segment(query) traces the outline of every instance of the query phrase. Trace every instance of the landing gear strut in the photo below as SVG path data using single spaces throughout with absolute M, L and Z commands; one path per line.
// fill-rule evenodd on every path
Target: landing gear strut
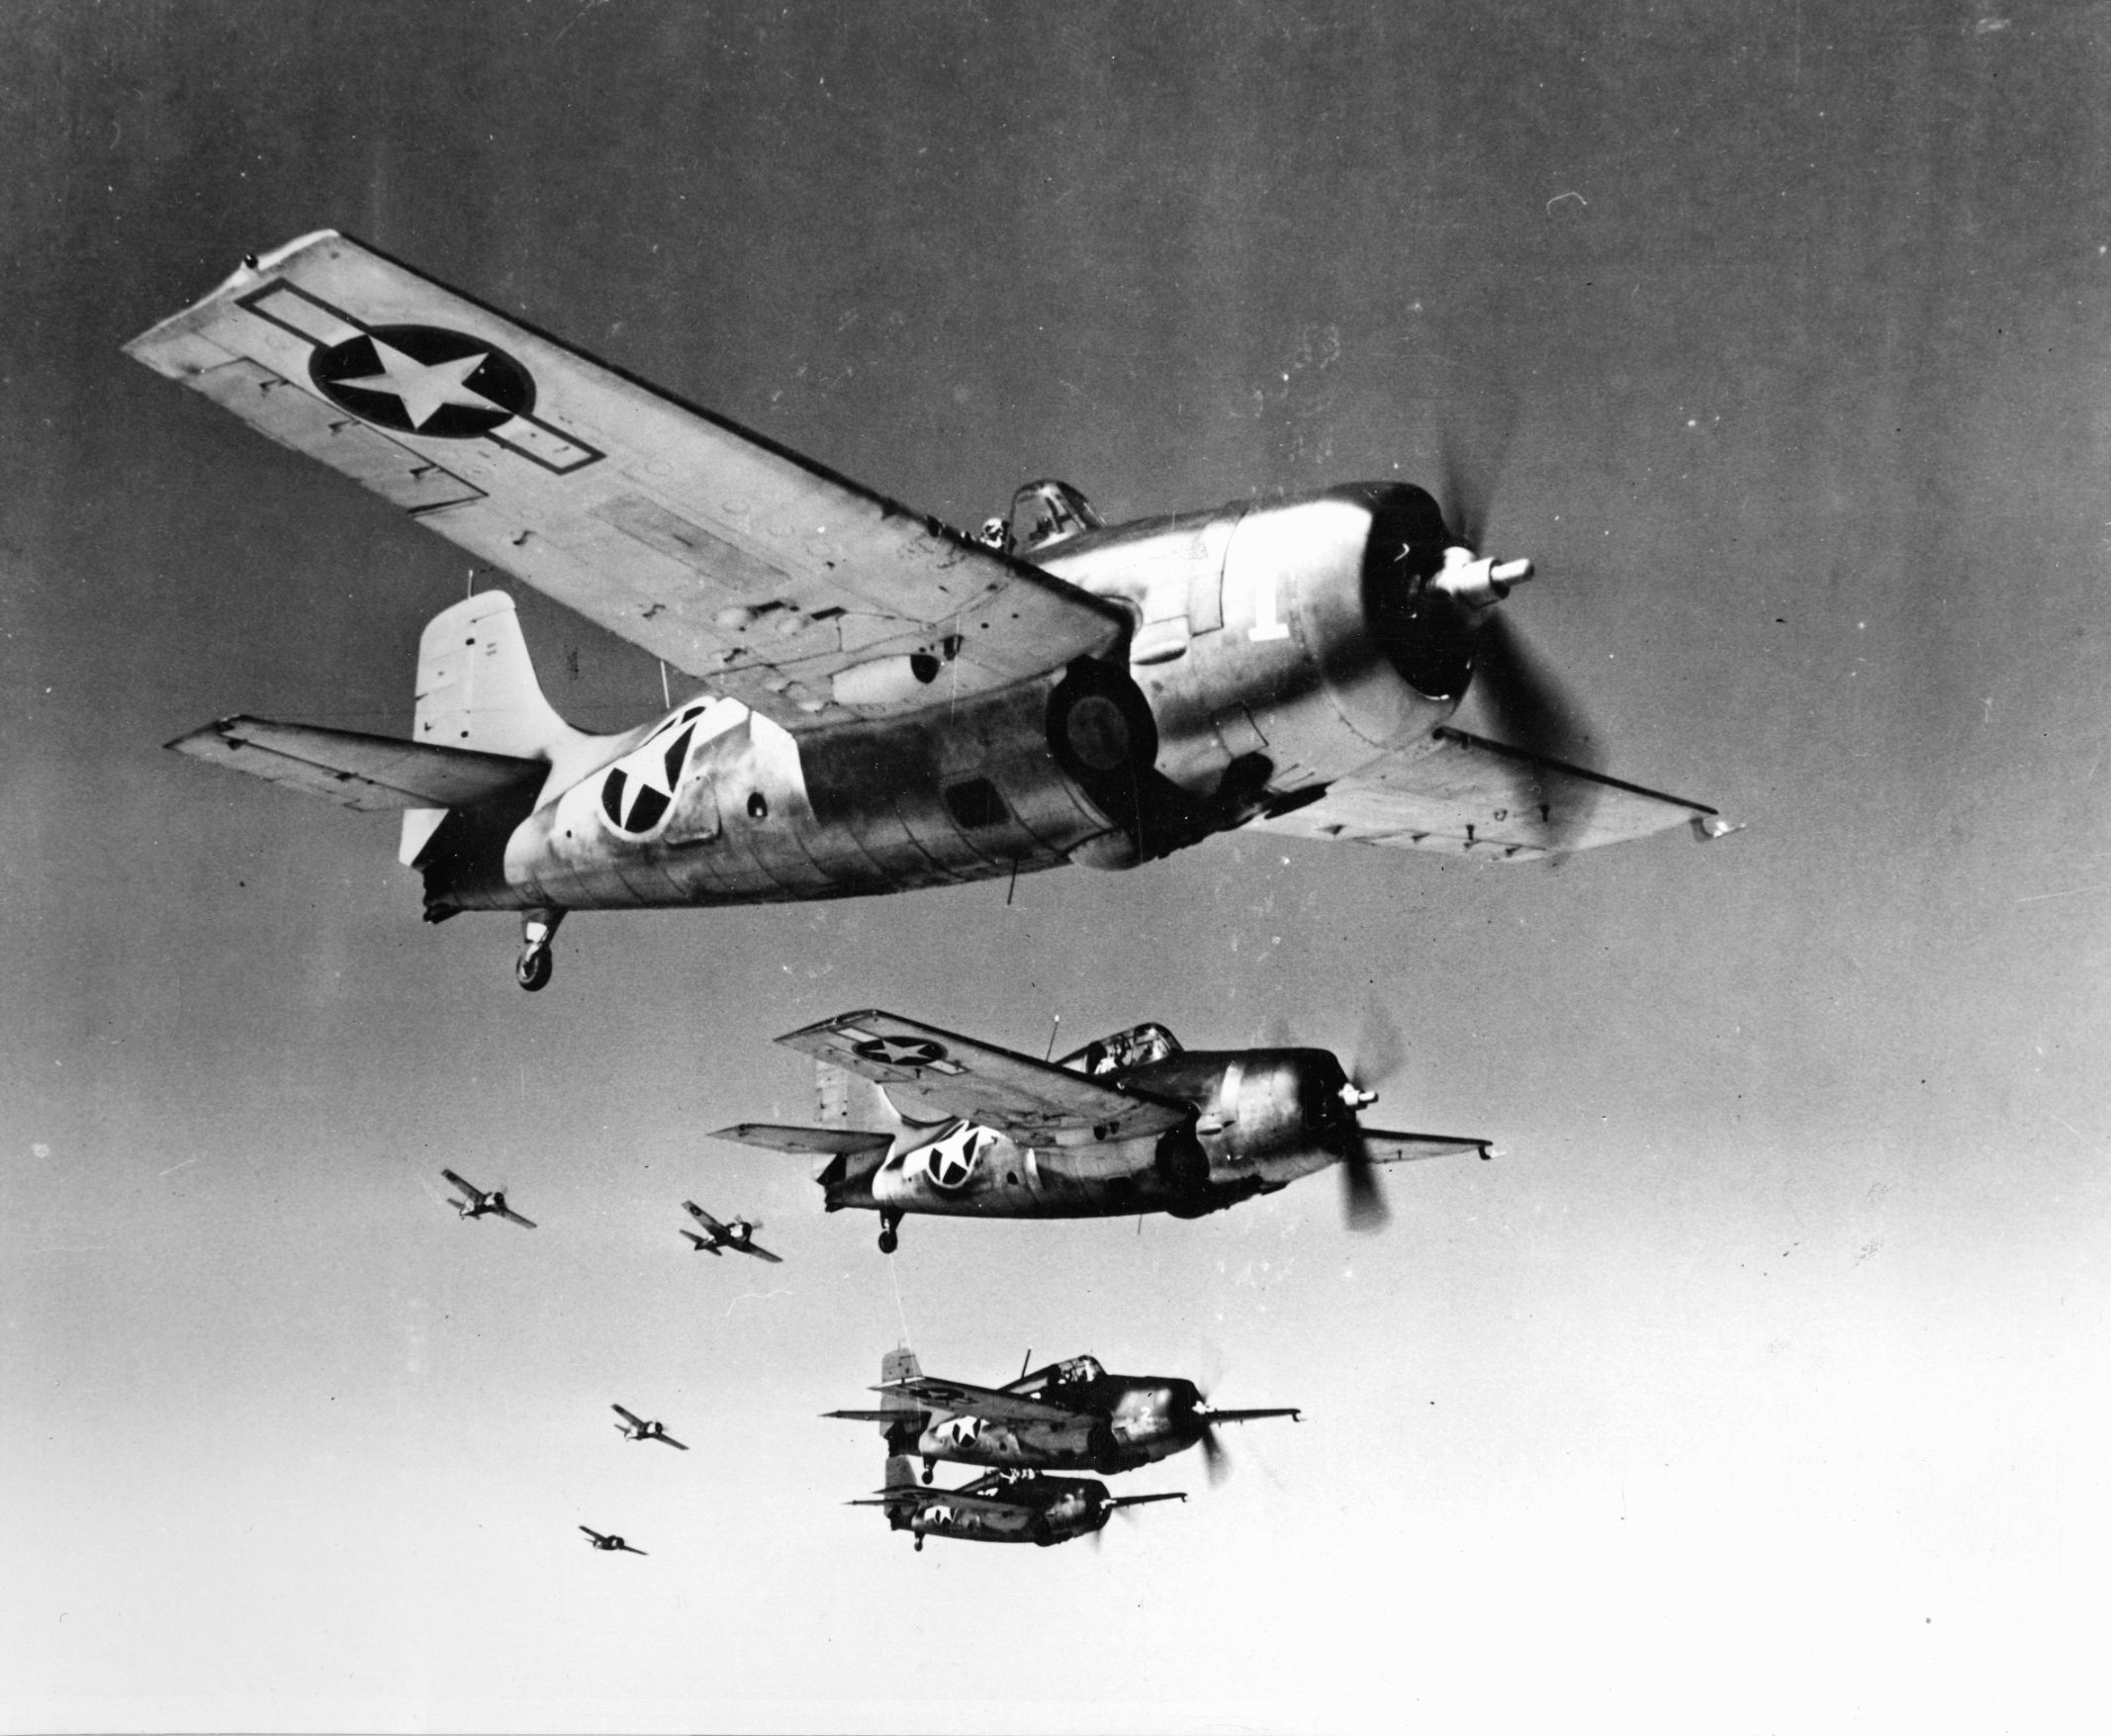
M 898 1244 L 898 1229 L 902 1213 L 882 1211 L 880 1215 L 881 1226 L 876 1244 L 882 1253 L 892 1255 Z
M 537 992 L 547 985 L 553 973 L 554 963 L 550 943 L 565 913 L 561 908 L 524 911 L 521 918 L 522 947 L 515 965 L 516 980 L 521 988 L 529 992 Z

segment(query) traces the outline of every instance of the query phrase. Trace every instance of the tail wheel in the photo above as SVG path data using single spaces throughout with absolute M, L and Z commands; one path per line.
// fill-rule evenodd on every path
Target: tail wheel
M 515 971 L 516 982 L 527 992 L 538 992 L 548 984 L 554 972 L 554 959 L 550 949 L 545 947 L 524 949 L 516 960 Z

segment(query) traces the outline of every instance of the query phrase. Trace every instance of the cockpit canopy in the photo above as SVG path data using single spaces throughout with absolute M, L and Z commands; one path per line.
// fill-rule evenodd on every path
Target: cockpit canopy
M 1124 1032 L 1095 1042 L 1063 1057 L 1058 1064 L 1094 1076 L 1124 1071 L 1158 1060 L 1181 1051 L 1181 1045 L 1167 1029 L 1157 1023 L 1146 1023 Z
M 1026 1395 L 1046 1392 L 1052 1388 L 1085 1385 L 1105 1378 L 1105 1368 L 1091 1355 L 1080 1355 L 1036 1370 L 1013 1383 L 1007 1390 Z
M 1008 520 L 1009 550 L 1018 555 L 1033 554 L 1090 529 L 1102 528 L 1105 521 L 1078 490 L 1058 480 L 1047 479 L 1022 485 L 1015 493 Z

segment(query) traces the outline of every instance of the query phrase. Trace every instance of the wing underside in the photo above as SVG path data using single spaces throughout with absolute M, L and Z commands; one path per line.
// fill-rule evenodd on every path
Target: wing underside
M 829 1129 L 754 1124 L 738 1124 L 712 1132 L 708 1137 L 783 1152 L 819 1155 L 852 1155 L 884 1150 L 891 1144 L 891 1135 L 841 1129 Z
M 338 469 L 450 540 L 667 662 L 785 724 L 905 711 L 1022 681 L 1119 647 L 1128 623 L 1115 606 L 984 546 L 714 415 L 692 409 L 332 231 L 320 231 L 246 264 L 216 292 L 127 345 L 136 359 L 211 398 L 276 441 Z
M 1081 1074 L 884 1012 L 870 1010 L 844 1015 L 778 1039 L 781 1044 L 878 1082 L 905 1117 L 934 1121 L 958 1117 L 995 1128 L 1021 1139 L 1135 1138 L 1165 1131 L 1189 1119 L 1189 1109 L 1116 1091 Z
M 1366 1129 L 1362 1131 L 1363 1146 L 1371 1162 L 1390 1163 L 1470 1154 L 1487 1157 L 1493 1154 L 1493 1142 L 1476 1138 L 1418 1134 Z
M 1533 755 L 1446 726 L 1434 732 L 1433 745 L 1387 755 L 1330 785 L 1322 797 L 1285 814 L 1253 823 L 1270 832 L 1502 861 L 1533 860 L 1634 839 L 1688 823 L 1704 839 L 1730 830 L 1709 807 Z
M 921 1408 L 1004 1422 L 1070 1421 L 1079 1414 L 1074 1411 L 996 1390 L 925 1376 L 871 1389 L 883 1394 L 899 1394 L 915 1401 Z

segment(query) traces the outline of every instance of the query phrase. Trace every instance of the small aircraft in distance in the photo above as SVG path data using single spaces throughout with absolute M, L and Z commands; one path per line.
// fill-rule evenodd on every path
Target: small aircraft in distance
M 463 1219 L 476 1219 L 488 1214 L 497 1215 L 525 1228 L 536 1228 L 535 1223 L 509 1208 L 504 1189 L 484 1192 L 450 1169 L 442 1169 L 442 1176 L 465 1196 L 464 1200 L 448 1202 Z
M 661 1441 L 680 1450 L 688 1451 L 687 1446 L 667 1433 L 662 1421 L 643 1419 L 618 1404 L 611 1407 L 624 1420 L 616 1425 L 626 1439 Z
M 1161 1024 L 1146 1024 L 1088 1046 L 1052 1063 L 875 1009 L 847 1013 L 777 1040 L 820 1061 L 823 1128 L 741 1124 L 714 1132 L 713 1139 L 825 1157 L 816 1177 L 828 1212 L 851 1207 L 880 1214 L 880 1250 L 892 1253 L 905 1213 L 1007 1218 L 1086 1218 L 1163 1212 L 1187 1219 L 1218 1211 L 1331 1165 L 1341 1166 L 1350 1228 L 1373 1229 L 1387 1216 L 1374 1173 L 1377 1164 L 1494 1150 L 1482 1138 L 1383 1131 L 1362 1126 L 1357 1113 L 1378 1099 L 1368 1084 L 1405 1060 L 1404 1044 L 1388 1018 L 1366 1033 L 1350 1068 L 1328 1051 L 1291 1047 L 1188 1052 Z M 845 1071 L 880 1087 L 856 1092 Z
M 1124 1508 L 1187 1498 L 1179 1492 L 1114 1498 L 1097 1479 L 1047 1475 L 1039 1472 L 998 1471 L 956 1490 L 919 1488 L 912 1458 L 900 1455 L 888 1457 L 884 1485 L 874 1498 L 854 1501 L 846 1505 L 882 1507 L 892 1529 L 914 1531 L 919 1553 L 928 1534 L 998 1543 L 1030 1543 L 1045 1547 L 1101 1530 L 1113 1512 Z
M 630 1546 L 620 1535 L 599 1533 L 583 1524 L 578 1527 L 587 1535 L 593 1548 L 603 1551 L 618 1551 L 634 1553 L 644 1556 L 649 1553 Z
M 913 1352 L 902 1348 L 882 1358 L 882 1409 L 826 1412 L 832 1417 L 878 1422 L 891 1456 L 915 1454 L 923 1459 L 922 1482 L 930 1484 L 937 1460 L 1017 1469 L 1090 1470 L 1117 1474 L 1200 1445 L 1214 1482 L 1223 1472 L 1223 1450 L 1214 1433 L 1216 1424 L 1281 1416 L 1300 1417 L 1297 1408 L 1212 1410 L 1193 1383 L 1180 1378 L 1110 1375 L 1094 1357 L 1082 1355 L 1027 1373 L 998 1390 L 923 1376 Z
M 684 1201 L 685 1208 L 704 1230 L 701 1235 L 687 1230 L 681 1232 L 700 1251 L 716 1255 L 725 1249 L 747 1254 L 772 1263 L 782 1263 L 780 1257 L 752 1241 L 753 1233 L 763 1227 L 760 1223 L 737 1218 L 730 1223 L 721 1223 L 694 1203 Z
M 420 643 L 410 740 L 238 714 L 188 732 L 171 748 L 359 811 L 401 811 L 400 861 L 423 875 L 426 921 L 479 909 L 519 914 L 518 982 L 533 991 L 551 980 L 553 935 L 569 910 L 722 905 L 880 894 L 1077 866 L 1127 869 L 1241 829 L 1491 863 L 1543 861 L 1683 826 L 1707 839 L 1734 829 L 1709 806 L 1604 775 L 1580 710 L 1526 646 L 1510 599 L 1534 567 L 1489 553 L 1487 488 L 1441 456 L 1433 494 L 1391 478 L 1108 524 L 1077 489 L 1049 478 L 1019 488 L 1009 512 L 971 537 L 524 326 L 341 234 L 323 230 L 246 260 L 217 291 L 133 340 L 127 352 L 293 449 L 346 474 L 421 525 L 679 671 L 688 696 L 634 728 L 600 736 L 572 727 L 547 703 L 507 594 L 487 589 L 433 617 Z M 1484 735 L 1453 721 L 1470 688 L 1480 694 Z

